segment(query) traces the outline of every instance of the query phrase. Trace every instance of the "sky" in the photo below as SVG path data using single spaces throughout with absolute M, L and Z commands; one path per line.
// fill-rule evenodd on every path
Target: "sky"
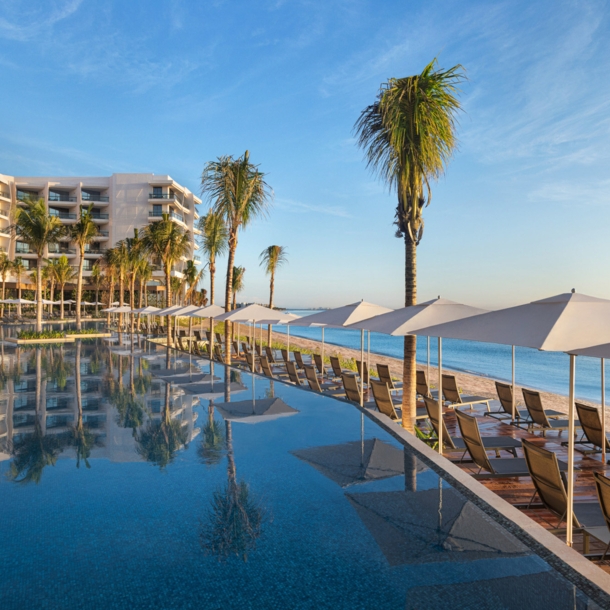
M 243 301 L 267 302 L 269 282 L 259 264 L 259 253 L 270 244 L 287 246 L 289 263 L 277 273 L 275 305 L 291 308 L 337 306 L 363 299 L 393 308 L 404 305 L 404 243 L 394 235 L 395 196 L 367 168 L 353 132 L 354 123 L 388 78 L 414 75 L 436 56 L 440 68 L 462 64 L 468 78 L 460 91 L 459 145 L 425 212 L 425 233 L 418 250 L 418 301 L 440 296 L 480 307 L 500 308 L 571 290 L 610 299 L 610 171 L 610 31 L 608 3 L 600 1 L 336 0 L 319 1 L 293 0 L 3 0 L 0 4 L 0 173 L 11 175 L 104 176 L 116 172 L 151 172 L 168 175 L 198 194 L 203 165 L 223 155 L 241 156 L 247 149 L 274 192 L 269 217 L 255 221 L 240 234 L 235 263 L 246 267 Z M 217 290 L 222 293 L 225 259 L 218 263 Z

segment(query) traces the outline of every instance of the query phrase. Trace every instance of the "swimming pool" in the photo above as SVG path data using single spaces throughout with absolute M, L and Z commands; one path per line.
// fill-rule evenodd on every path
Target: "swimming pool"
M 230 369 L 171 353 L 161 347 L 123 336 L 121 341 L 90 340 L 40 349 L 1 346 L 0 447 L 0 550 L 0 608 L 378 608 L 546 608 L 592 608 L 599 607 L 524 544 L 430 470 L 394 438 L 352 405 Z M 168 368 L 180 372 L 179 384 L 164 381 Z

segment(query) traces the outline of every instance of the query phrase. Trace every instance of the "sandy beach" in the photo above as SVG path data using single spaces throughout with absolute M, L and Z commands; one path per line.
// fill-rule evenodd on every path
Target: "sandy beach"
M 459 389 L 461 393 L 489 397 L 497 399 L 495 387 L 495 378 L 475 375 L 452 370 L 443 366 L 443 372 L 449 372 L 456 376 Z M 563 395 L 548 392 L 532 387 L 527 389 L 539 390 L 541 394 L 544 408 L 552 409 L 567 413 L 568 409 L 568 397 Z M 392 357 L 371 353 L 371 366 L 378 362 L 389 366 L 392 375 L 398 378 L 402 378 L 402 360 Z M 360 351 L 341 346 L 325 343 L 325 356 L 334 355 L 340 355 L 344 358 L 360 358 Z M 300 347 L 321 352 L 321 342 L 314 340 L 291 336 L 290 341 L 291 348 Z M 430 365 L 430 375 L 429 384 L 437 386 L 437 368 Z M 273 332 L 273 341 L 286 344 L 286 334 Z M 517 404 L 522 405 L 521 387 L 517 388 Z M 581 403 L 599 406 L 599 403 L 578 399 Z M 418 363 L 417 368 L 421 370 L 428 368 Z M 606 416 L 610 418 L 610 408 L 606 407 Z

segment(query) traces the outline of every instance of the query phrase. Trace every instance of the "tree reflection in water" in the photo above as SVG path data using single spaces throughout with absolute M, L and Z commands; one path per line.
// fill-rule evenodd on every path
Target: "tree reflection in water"
M 201 442 L 198 448 L 198 454 L 204 464 L 208 466 L 215 466 L 221 461 L 225 454 L 226 435 L 222 421 L 214 419 L 214 405 L 212 400 L 210 400 L 208 411 L 208 420 L 203 429 L 203 434 Z
M 65 444 L 65 437 L 58 435 L 44 435 L 41 424 L 41 395 L 42 373 L 42 348 L 36 348 L 35 356 L 36 362 L 36 396 L 34 426 L 34 431 L 30 434 L 26 434 L 12 443 L 12 451 L 13 459 L 7 474 L 8 478 L 17 483 L 26 484 L 32 482 L 39 484 L 44 468 L 49 465 L 54 465 Z M 17 356 L 17 368 L 18 364 L 19 356 Z
M 136 430 L 144 423 L 145 408 L 143 403 L 137 399 L 136 381 L 134 378 L 134 358 L 130 356 L 130 387 L 125 389 L 123 381 L 123 357 L 119 356 L 118 363 L 118 380 L 115 380 L 111 373 L 108 382 L 109 399 L 117 411 L 117 421 L 118 425 L 124 428 L 131 428 L 133 436 L 136 437 Z M 147 382 L 138 382 L 137 387 L 145 386 Z
M 237 480 L 232 439 L 231 421 L 226 420 L 227 466 L 227 484 L 214 492 L 207 522 L 203 525 L 200 540 L 202 548 L 210 555 L 215 555 L 220 562 L 232 556 L 241 557 L 243 561 L 247 561 L 248 554 L 255 549 L 257 539 L 261 536 L 265 512 L 263 508 L 257 500 L 252 497 L 247 483 Z M 230 384 L 233 378 L 225 368 L 225 399 L 230 398 Z
M 165 402 L 162 415 L 160 420 L 150 420 L 144 429 L 136 433 L 137 451 L 144 459 L 158 466 L 163 469 L 173 461 L 176 452 L 186 443 L 188 436 L 187 431 L 182 427 L 182 422 L 171 417 L 170 404 L 170 384 L 166 382 L 165 395 Z
M 75 382 L 77 413 L 77 419 L 75 424 L 70 427 L 69 443 L 75 448 L 76 456 L 76 467 L 80 469 L 80 461 L 84 461 L 86 468 L 90 468 L 89 458 L 93 447 L 96 441 L 95 435 L 91 431 L 88 426 L 83 423 L 82 392 L 81 383 L 81 340 L 76 340 L 75 363 Z

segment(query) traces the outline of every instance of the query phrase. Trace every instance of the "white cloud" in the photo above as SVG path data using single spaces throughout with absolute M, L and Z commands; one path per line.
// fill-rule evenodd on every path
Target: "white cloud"
M 5 38 L 20 41 L 27 41 L 37 38 L 43 31 L 47 30 L 57 23 L 69 17 L 77 11 L 84 0 L 66 0 L 62 2 L 46 2 L 38 9 L 33 2 L 21 0 L 3 1 L 0 16 L 0 31 Z
M 352 217 L 345 208 L 339 206 L 327 205 L 317 205 L 300 202 L 289 199 L 281 198 L 283 199 L 276 199 L 277 207 L 286 211 L 301 214 L 311 212 L 332 216 L 346 218 L 350 218 Z

